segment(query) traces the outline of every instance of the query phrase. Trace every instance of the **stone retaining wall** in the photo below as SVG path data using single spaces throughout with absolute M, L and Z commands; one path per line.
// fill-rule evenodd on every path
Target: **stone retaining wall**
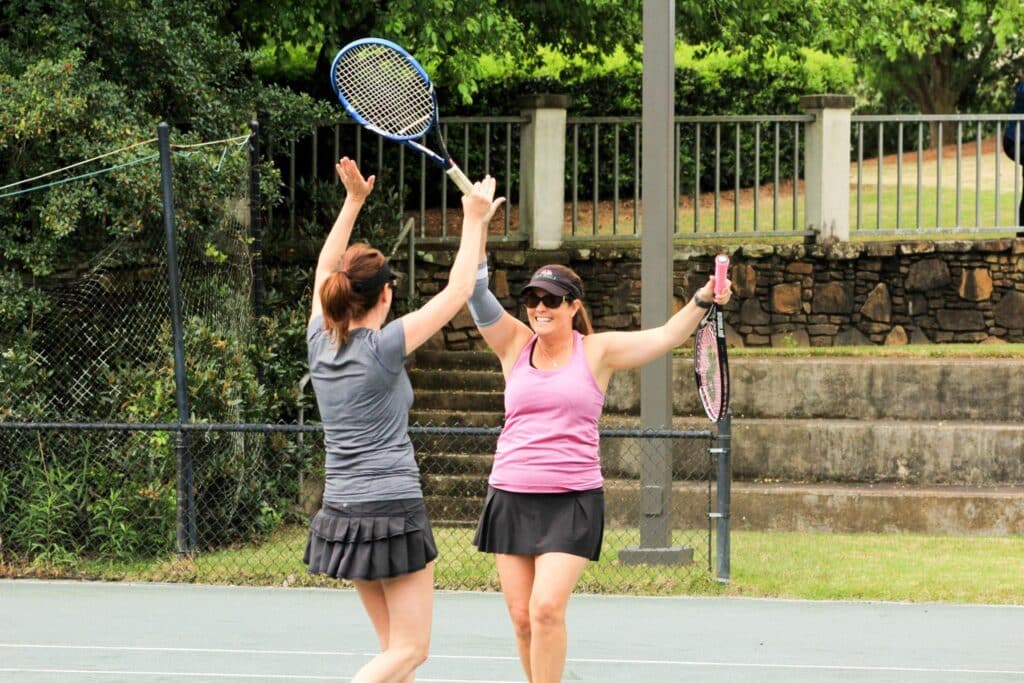
M 973 343 L 1024 342 L 1024 239 L 1011 239 L 814 244 L 751 244 L 740 246 L 678 246 L 675 250 L 674 298 L 678 307 L 708 278 L 714 253 L 731 253 L 734 296 L 726 312 L 731 346 L 823 346 L 958 342 Z M 489 250 L 492 288 L 507 310 L 519 313 L 518 291 L 534 269 L 546 263 L 567 264 L 583 277 L 588 305 L 596 330 L 640 328 L 640 251 L 637 242 L 620 246 L 577 247 L 550 251 L 525 251 L 518 245 L 497 245 Z M 449 248 L 428 248 L 417 251 L 417 295 L 428 298 L 443 286 L 453 255 Z M 481 348 L 482 344 L 466 309 L 438 336 L 435 345 L 453 349 Z

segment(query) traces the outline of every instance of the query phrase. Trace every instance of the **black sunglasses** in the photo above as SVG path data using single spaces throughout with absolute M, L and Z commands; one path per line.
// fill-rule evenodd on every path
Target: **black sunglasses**
M 564 301 L 572 301 L 571 295 L 556 295 L 548 293 L 542 296 L 531 291 L 524 294 L 524 302 L 526 307 L 533 308 L 537 307 L 539 303 L 543 302 L 546 308 L 554 309 L 560 307 Z

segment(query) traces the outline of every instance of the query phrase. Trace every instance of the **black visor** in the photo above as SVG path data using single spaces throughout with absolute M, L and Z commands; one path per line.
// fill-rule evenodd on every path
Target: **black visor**
M 361 293 L 368 293 L 377 291 L 385 284 L 397 278 L 390 269 L 386 262 L 377 273 L 365 280 L 353 281 L 352 286 L 355 291 Z

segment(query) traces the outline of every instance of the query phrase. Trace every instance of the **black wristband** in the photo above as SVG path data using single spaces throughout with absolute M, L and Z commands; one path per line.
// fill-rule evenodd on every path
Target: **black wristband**
M 712 301 L 704 301 L 695 293 L 693 297 L 693 301 L 699 308 L 706 309 L 710 309 L 714 302 Z

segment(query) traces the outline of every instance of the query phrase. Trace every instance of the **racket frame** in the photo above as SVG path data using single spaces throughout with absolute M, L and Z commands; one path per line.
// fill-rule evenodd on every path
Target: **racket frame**
M 693 364 L 698 393 L 703 408 L 709 419 L 716 423 L 720 422 L 728 412 L 729 402 L 729 378 L 728 361 L 723 310 L 716 304 L 712 304 L 707 313 L 698 325 L 695 335 Z M 715 344 L 717 348 L 720 382 L 718 401 L 718 413 L 716 417 L 705 401 L 704 382 L 700 372 L 699 359 L 703 348 L 700 344 L 701 332 L 709 325 L 713 325 L 715 332 Z
M 424 155 L 442 167 L 448 176 L 465 195 L 473 190 L 473 184 L 457 165 L 450 155 L 440 130 L 438 105 L 435 88 L 429 76 L 416 59 L 407 51 L 399 45 L 389 40 L 378 38 L 363 38 L 349 43 L 340 50 L 332 61 L 330 80 L 332 89 L 350 116 L 363 127 L 383 137 L 400 143 Z M 339 87 L 335 76 L 338 62 L 351 52 L 360 49 L 366 45 L 377 45 L 397 52 L 416 72 L 426 86 L 432 102 L 432 110 L 425 132 L 411 135 L 397 134 L 381 129 L 358 112 Z M 416 140 L 422 140 L 429 133 L 433 133 L 436 141 L 437 151 L 432 150 Z
M 724 319 L 724 313 L 716 303 L 712 302 L 711 306 L 695 331 L 694 354 L 694 369 L 699 398 L 706 413 L 712 422 L 720 422 L 728 412 L 729 402 L 729 371 Z M 720 380 L 717 417 L 713 416 L 714 411 L 709 408 L 705 399 L 704 383 L 700 370 L 701 340 L 703 330 L 709 325 L 714 325 Z M 728 274 L 729 260 L 728 256 L 720 255 L 715 258 L 715 291 L 716 295 L 722 291 Z

